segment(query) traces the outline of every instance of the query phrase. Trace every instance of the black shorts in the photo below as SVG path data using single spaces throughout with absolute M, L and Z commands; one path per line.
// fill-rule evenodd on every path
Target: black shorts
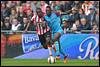
M 50 31 L 47 32 L 42 35 L 39 35 L 39 39 L 41 43 L 41 44 L 43 47 L 43 48 L 47 49 L 46 38 L 46 37 L 50 37 Z

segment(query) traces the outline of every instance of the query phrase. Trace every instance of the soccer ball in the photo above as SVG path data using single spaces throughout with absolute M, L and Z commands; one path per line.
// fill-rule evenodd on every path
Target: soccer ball
M 51 55 L 48 59 L 48 63 L 50 64 L 54 64 L 56 62 L 56 58 L 52 56 Z

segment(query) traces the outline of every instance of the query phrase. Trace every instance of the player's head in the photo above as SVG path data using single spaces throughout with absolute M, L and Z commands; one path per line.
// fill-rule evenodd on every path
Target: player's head
M 37 8 L 36 11 L 37 15 L 41 17 L 43 16 L 43 14 L 41 8 Z
M 51 14 L 51 8 L 52 7 L 48 6 L 46 8 L 46 13 L 49 17 Z

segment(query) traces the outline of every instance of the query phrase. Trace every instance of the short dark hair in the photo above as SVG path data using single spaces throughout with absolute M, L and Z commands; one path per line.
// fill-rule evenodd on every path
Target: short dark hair
M 45 7 L 51 9 L 51 7 L 49 6 Z
M 41 8 L 36 8 L 36 12 L 38 10 L 42 11 Z

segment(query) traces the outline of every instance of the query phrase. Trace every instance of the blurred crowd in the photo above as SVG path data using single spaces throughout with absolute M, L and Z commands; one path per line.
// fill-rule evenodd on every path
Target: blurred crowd
M 72 30 L 74 31 L 78 30 L 76 31 L 87 30 L 99 30 L 99 1 L 1 1 L 1 30 L 5 30 L 20 31 L 24 31 L 26 28 L 29 22 L 30 23 L 31 23 L 28 29 L 28 31 L 35 31 L 35 27 L 31 20 L 32 17 L 37 14 L 36 12 L 36 8 L 41 8 L 42 11 L 45 15 L 46 13 L 46 6 L 50 5 L 51 8 L 53 12 L 55 12 L 61 19 L 61 25 L 64 31 L 65 29 L 65 31 Z

